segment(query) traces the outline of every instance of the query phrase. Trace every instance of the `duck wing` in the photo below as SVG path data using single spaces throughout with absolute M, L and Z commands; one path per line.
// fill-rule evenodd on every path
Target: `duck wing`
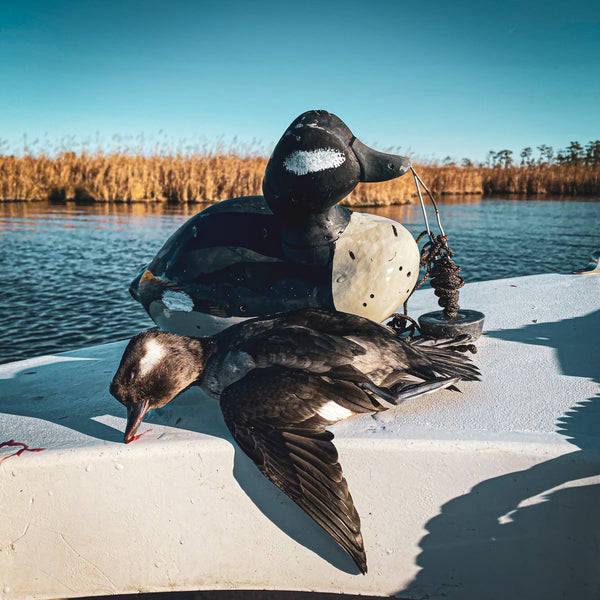
M 389 339 L 395 339 L 395 334 L 390 328 L 356 315 L 320 308 L 302 308 L 264 317 L 254 318 L 234 325 L 219 333 L 215 337 L 222 341 L 224 346 L 238 346 L 251 339 L 276 329 L 284 329 L 295 326 L 304 327 L 326 334 L 342 337 L 360 334 L 365 336 Z
M 241 448 L 255 463 L 261 472 L 295 502 L 338 542 L 351 557 L 362 573 L 366 573 L 367 567 L 360 520 L 338 461 L 338 453 L 332 442 L 333 434 L 324 428 L 335 421 L 359 412 L 371 412 L 376 410 L 366 392 L 347 382 L 338 382 L 298 370 L 281 367 L 272 367 L 263 369 L 254 369 L 243 378 L 225 389 L 221 395 L 220 404 L 226 423 L 234 438 Z M 329 406 L 329 413 L 322 409 Z
M 255 365 L 259 368 L 275 365 L 317 373 L 328 373 L 335 376 L 336 368 L 351 364 L 354 358 L 365 354 L 366 350 L 361 344 L 343 337 L 330 335 L 311 328 L 297 325 L 288 325 L 284 327 L 279 327 L 252 338 L 240 345 L 239 350 L 247 353 L 253 358 Z M 354 380 L 361 380 L 363 375 L 354 370 Z

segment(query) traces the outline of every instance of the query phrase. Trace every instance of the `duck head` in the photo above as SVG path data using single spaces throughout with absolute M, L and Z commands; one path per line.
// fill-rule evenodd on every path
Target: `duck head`
M 410 160 L 406 157 L 383 153 L 372 149 L 360 142 L 337 116 L 322 110 L 313 110 L 303 114 L 294 120 L 276 146 L 267 164 L 263 182 L 263 193 L 269 208 L 282 220 L 285 241 L 292 244 L 305 245 L 317 245 L 334 241 L 344 229 L 349 219 L 349 212 L 336 205 L 354 189 L 359 182 L 377 182 L 389 180 L 405 174 L 410 169 Z
M 195 382 L 201 375 L 206 359 L 206 340 L 200 339 L 186 338 L 169 333 L 157 331 L 148 331 L 139 334 L 132 338 L 126 347 L 117 371 L 110 385 L 110 392 L 127 410 L 127 424 L 124 438 L 126 443 L 133 441 L 140 424 L 149 410 L 162 407 Z

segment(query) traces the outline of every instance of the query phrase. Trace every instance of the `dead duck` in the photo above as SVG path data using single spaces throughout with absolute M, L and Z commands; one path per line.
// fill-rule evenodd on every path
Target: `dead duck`
M 360 414 L 382 411 L 418 396 L 455 385 L 460 380 L 478 380 L 479 372 L 468 358 L 452 350 L 453 340 L 407 344 L 387 327 L 355 315 L 310 308 L 239 323 L 212 337 L 194 338 L 158 331 L 141 332 L 129 341 L 110 387 L 110 393 L 127 408 L 126 442 L 131 442 L 148 410 L 162 407 L 191 385 L 197 385 L 219 400 L 225 422 L 236 442 L 264 474 L 327 531 L 352 558 L 363 574 L 368 570 L 358 515 L 338 461 L 338 455 L 327 427 L 341 420 Z

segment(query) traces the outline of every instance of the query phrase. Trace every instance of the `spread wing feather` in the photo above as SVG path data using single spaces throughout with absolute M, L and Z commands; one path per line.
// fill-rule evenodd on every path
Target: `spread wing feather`
M 333 435 L 324 428 L 330 423 L 319 416 L 317 410 L 325 403 L 331 401 L 342 403 L 345 389 L 336 389 L 335 385 L 318 376 L 282 367 L 253 370 L 242 379 L 225 389 L 221 396 L 221 406 L 226 423 L 236 441 L 247 455 L 253 460 L 264 475 L 274 483 L 330 534 L 351 557 L 363 574 L 367 572 L 366 557 L 360 527 L 360 520 L 338 461 L 338 453 L 332 442 Z M 274 406 L 282 409 L 273 411 Z

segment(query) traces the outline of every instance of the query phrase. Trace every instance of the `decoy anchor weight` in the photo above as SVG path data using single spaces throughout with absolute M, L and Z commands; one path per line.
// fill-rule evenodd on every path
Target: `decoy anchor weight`
M 444 309 L 427 313 L 418 318 L 420 332 L 424 337 L 437 339 L 449 337 L 454 338 L 465 335 L 469 336 L 468 342 L 473 342 L 481 336 L 485 315 L 477 310 L 460 309 L 458 304 L 459 288 L 463 286 L 465 282 L 460 274 L 461 267 L 455 264 L 452 251 L 447 244 L 448 238 L 443 229 L 438 208 L 433 196 L 411 166 L 424 218 L 426 229 L 419 237 L 418 243 L 426 233 L 429 238 L 421 250 L 421 266 L 425 268 L 426 272 L 415 288 L 422 284 L 427 278 L 431 277 L 431 285 L 439 299 L 438 304 Z M 420 186 L 426 191 L 433 205 L 440 234 L 434 237 L 429 226 Z M 474 346 L 468 348 L 473 352 Z

